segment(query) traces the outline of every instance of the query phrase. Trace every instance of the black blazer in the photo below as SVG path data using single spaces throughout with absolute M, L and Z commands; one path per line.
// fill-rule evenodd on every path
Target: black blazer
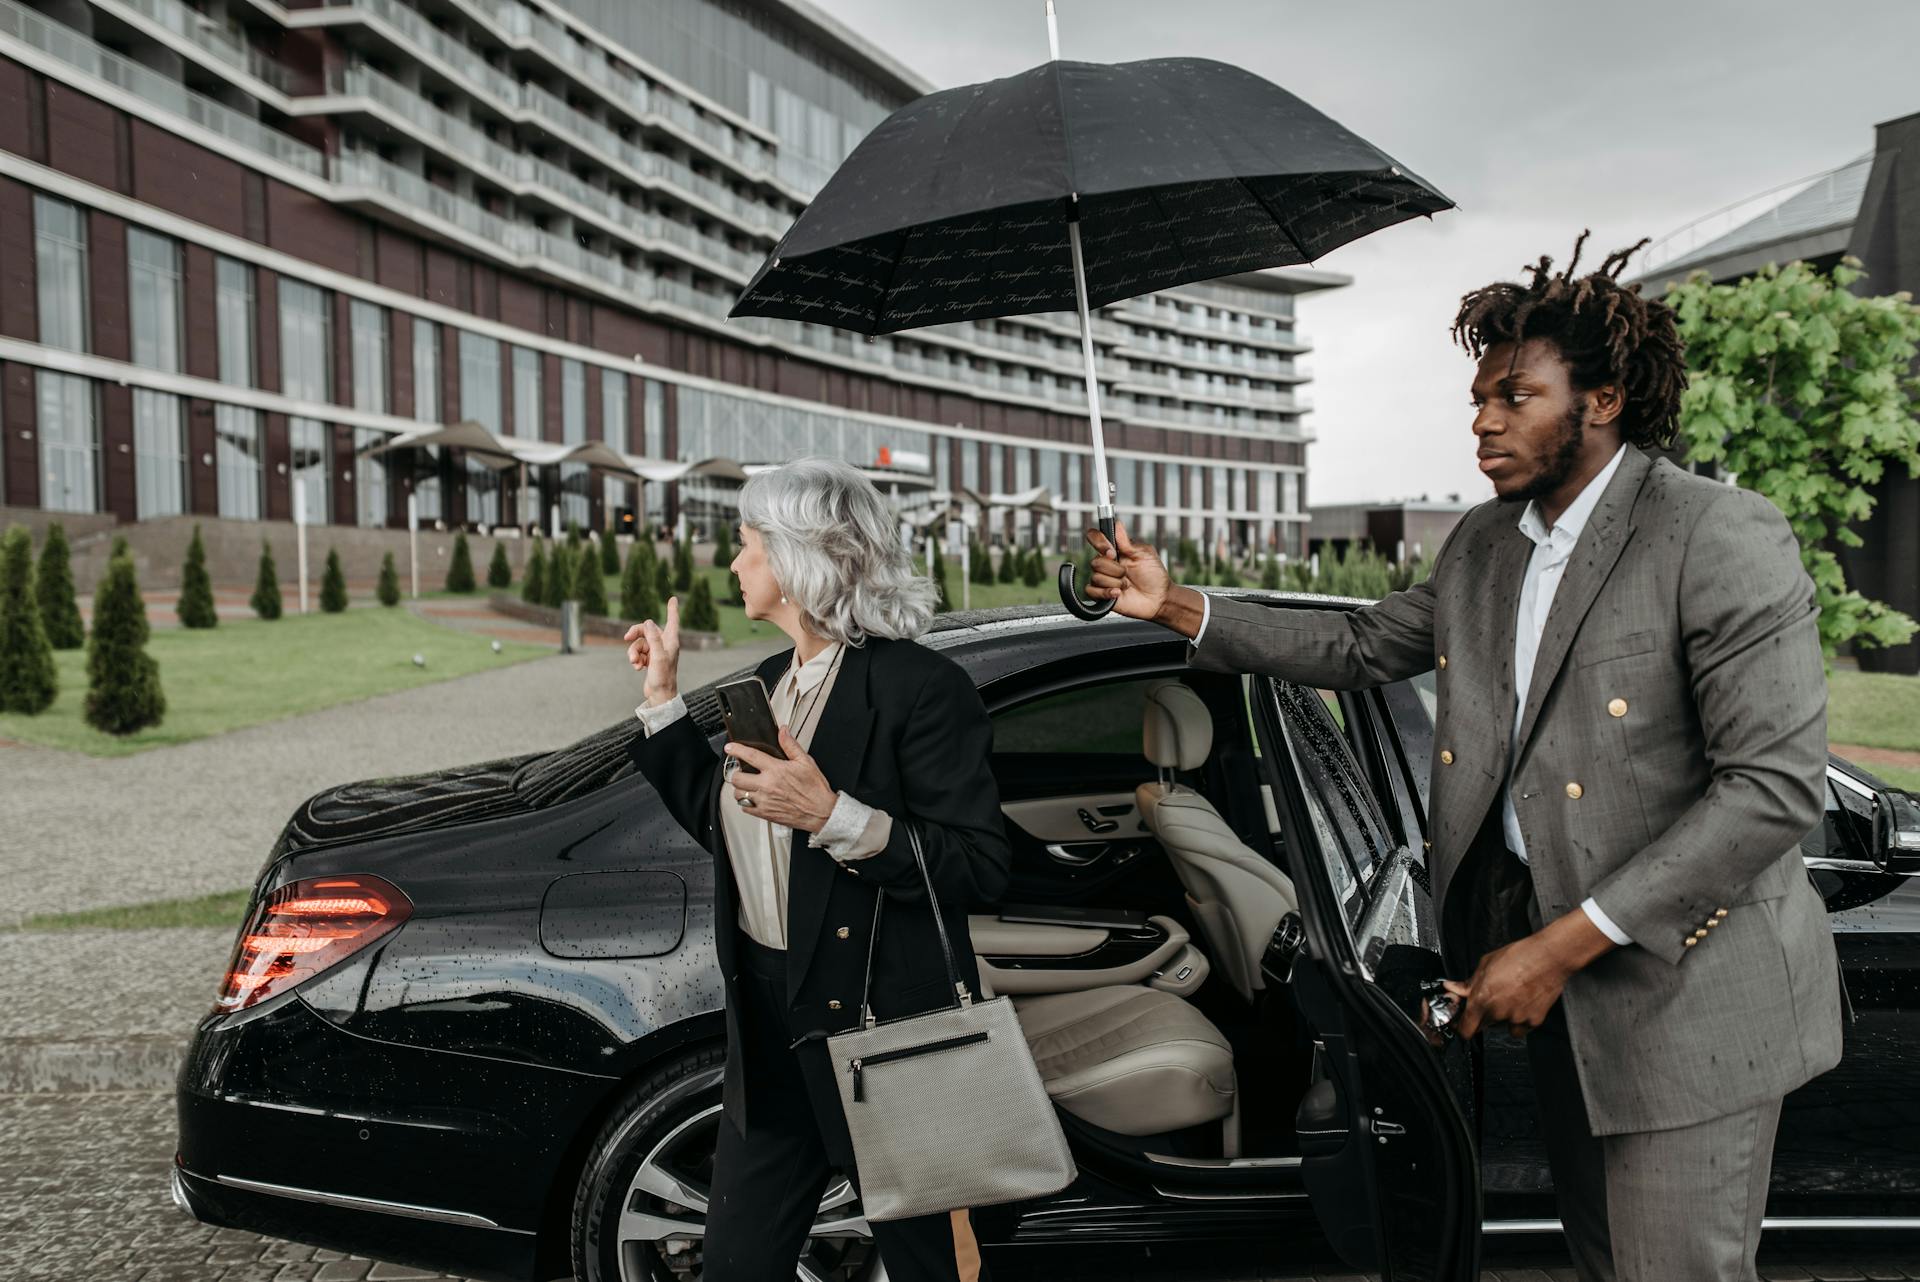
M 887 895 L 873 961 L 873 1002 L 877 1018 L 888 1019 L 941 1007 L 953 997 L 907 831 L 909 821 L 917 828 L 959 972 L 977 999 L 980 984 L 967 925 L 968 909 L 997 902 L 1007 883 L 1011 856 L 990 768 L 992 726 L 972 679 L 955 661 L 914 642 L 871 637 L 862 647 L 847 647 L 832 691 L 822 709 L 809 751 L 831 786 L 891 815 L 894 824 L 887 847 L 867 859 L 840 863 L 796 833 L 791 845 L 788 915 L 787 1030 L 791 1039 L 817 1034 L 800 1047 L 801 1065 L 830 1156 L 842 1164 L 853 1159 L 822 1034 L 844 1031 L 857 1023 L 876 895 Z M 649 738 L 641 729 L 630 742 L 629 755 L 681 825 L 715 855 L 715 936 L 726 985 L 729 1050 L 723 1095 L 725 1111 L 744 1135 L 750 1107 L 739 1076 L 738 897 L 718 820 L 718 805 L 725 804 L 721 755 L 688 716 Z M 791 649 L 770 657 L 756 670 L 771 691 L 792 661 Z

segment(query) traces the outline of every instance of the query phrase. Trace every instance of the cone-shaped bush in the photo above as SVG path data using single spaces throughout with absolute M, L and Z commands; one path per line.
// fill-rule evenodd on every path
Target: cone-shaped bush
M 1035 546 L 1027 554 L 1024 561 L 1022 581 L 1028 588 L 1039 587 L 1044 575 L 1044 567 L 1039 549 Z
M 720 630 L 719 618 L 708 579 L 703 576 L 695 580 L 691 593 L 690 602 L 684 623 L 689 630 L 715 632 Z
M 569 548 L 577 552 L 584 541 L 584 536 L 580 526 L 577 521 L 569 521 L 566 539 Z
M 573 546 L 564 539 L 557 543 L 548 566 L 546 605 L 557 608 L 574 596 L 578 557 Z
M 510 586 L 512 581 L 511 569 L 504 544 L 496 542 L 493 554 L 490 560 L 488 575 L 488 586 L 494 589 L 504 589 Z
M 946 566 L 940 541 L 936 538 L 931 541 L 931 550 L 928 568 L 929 575 L 937 583 L 944 582 Z
M 674 594 L 671 571 L 666 560 L 656 560 L 653 568 L 655 595 L 660 609 L 664 611 L 667 600 Z
M 719 521 L 715 538 L 712 565 L 723 568 L 729 566 L 735 555 L 728 523 Z
M 601 570 L 604 575 L 617 575 L 621 573 L 621 567 L 616 536 L 612 531 L 604 531 L 598 536 Z
M 206 566 L 206 556 L 199 525 L 195 524 L 183 568 L 181 592 L 175 608 L 182 625 L 187 628 L 211 628 L 216 626 L 218 621 L 211 590 L 210 579 Z
M 632 621 L 654 618 L 662 607 L 655 592 L 654 577 L 655 564 L 648 541 L 643 537 L 636 540 L 629 554 L 622 578 L 619 617 Z
M 932 576 L 936 589 L 934 613 L 942 613 L 947 612 L 953 609 L 946 582 L 944 561 L 936 541 L 932 561 Z
M 145 651 L 149 627 L 130 556 L 114 556 L 96 591 L 88 656 L 89 687 L 84 716 L 89 725 L 109 734 L 124 735 L 161 722 L 166 706 L 156 661 Z
M 393 553 L 389 550 L 384 554 L 377 584 L 377 598 L 383 606 L 390 607 L 396 606 L 400 599 L 400 590 Z
M 529 557 L 521 593 L 522 601 L 533 604 L 545 604 L 546 592 L 546 555 L 544 549 L 544 540 L 535 539 Z
M 320 594 L 320 604 L 323 611 L 331 613 L 344 612 L 347 608 L 348 600 L 344 576 L 337 550 L 330 546 L 325 565 Z
M 50 526 L 39 560 L 35 588 L 41 623 L 52 649 L 76 649 L 84 646 L 84 628 L 78 608 L 70 561 L 70 547 L 61 524 Z
M 1261 572 L 1260 585 L 1263 589 L 1276 590 L 1281 587 L 1281 574 L 1278 562 L 1274 554 L 1270 550 L 1264 561 Z
M 673 583 L 677 591 L 689 591 L 693 583 L 693 558 L 690 538 L 683 540 L 677 540 L 673 547 Z
M 1216 561 L 1214 581 L 1216 585 L 1227 587 L 1237 587 L 1241 585 L 1241 581 L 1236 569 L 1231 560 L 1225 557 L 1218 557 Z
M 445 582 L 446 591 L 460 593 L 469 593 L 475 590 L 476 584 L 469 548 L 464 533 L 457 533 Z
M 580 602 L 583 614 L 605 617 L 608 613 L 608 602 L 599 558 L 592 549 L 583 547 L 577 560 L 573 598 Z
M 1004 584 L 1013 583 L 1015 576 L 1015 568 L 1014 564 L 1016 553 L 1012 547 L 1003 548 L 996 577 L 998 582 Z
M 36 589 L 31 537 L 23 526 L 13 526 L 0 541 L 0 711 L 37 715 L 51 705 L 57 694 L 57 674 L 52 649 L 41 621 Z
M 283 600 L 269 543 L 263 539 L 263 548 L 259 563 L 255 587 L 250 603 L 257 616 L 265 620 L 274 620 L 280 618 L 283 612 Z

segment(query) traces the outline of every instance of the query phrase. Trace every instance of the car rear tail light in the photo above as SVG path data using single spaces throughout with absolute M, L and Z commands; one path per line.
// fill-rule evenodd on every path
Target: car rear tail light
M 397 928 L 410 916 L 412 904 L 400 890 L 380 877 L 364 874 L 303 879 L 273 891 L 253 909 L 233 950 L 214 1012 L 237 1012 L 292 988 L 335 965 Z

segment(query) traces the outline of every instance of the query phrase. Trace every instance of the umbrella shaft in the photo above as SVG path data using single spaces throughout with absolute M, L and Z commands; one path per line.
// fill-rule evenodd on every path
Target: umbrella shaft
M 1113 494 L 1106 463 L 1094 349 L 1092 341 L 1081 237 L 1076 211 L 1071 212 L 1068 227 L 1075 286 L 1076 301 L 1084 365 L 1093 452 L 1094 492 L 1096 504 L 1110 512 Z

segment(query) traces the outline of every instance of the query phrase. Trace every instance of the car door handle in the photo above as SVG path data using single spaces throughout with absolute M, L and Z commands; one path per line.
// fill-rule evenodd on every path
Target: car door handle
M 1077 810 L 1077 815 L 1084 825 L 1091 833 L 1102 834 L 1114 831 L 1118 828 L 1118 822 L 1114 820 L 1096 818 L 1086 807 L 1082 807 Z
M 1076 843 L 1048 843 L 1045 848 L 1050 857 L 1059 863 L 1074 867 L 1090 866 L 1103 858 L 1109 849 L 1108 844 L 1103 842 L 1080 842 Z

